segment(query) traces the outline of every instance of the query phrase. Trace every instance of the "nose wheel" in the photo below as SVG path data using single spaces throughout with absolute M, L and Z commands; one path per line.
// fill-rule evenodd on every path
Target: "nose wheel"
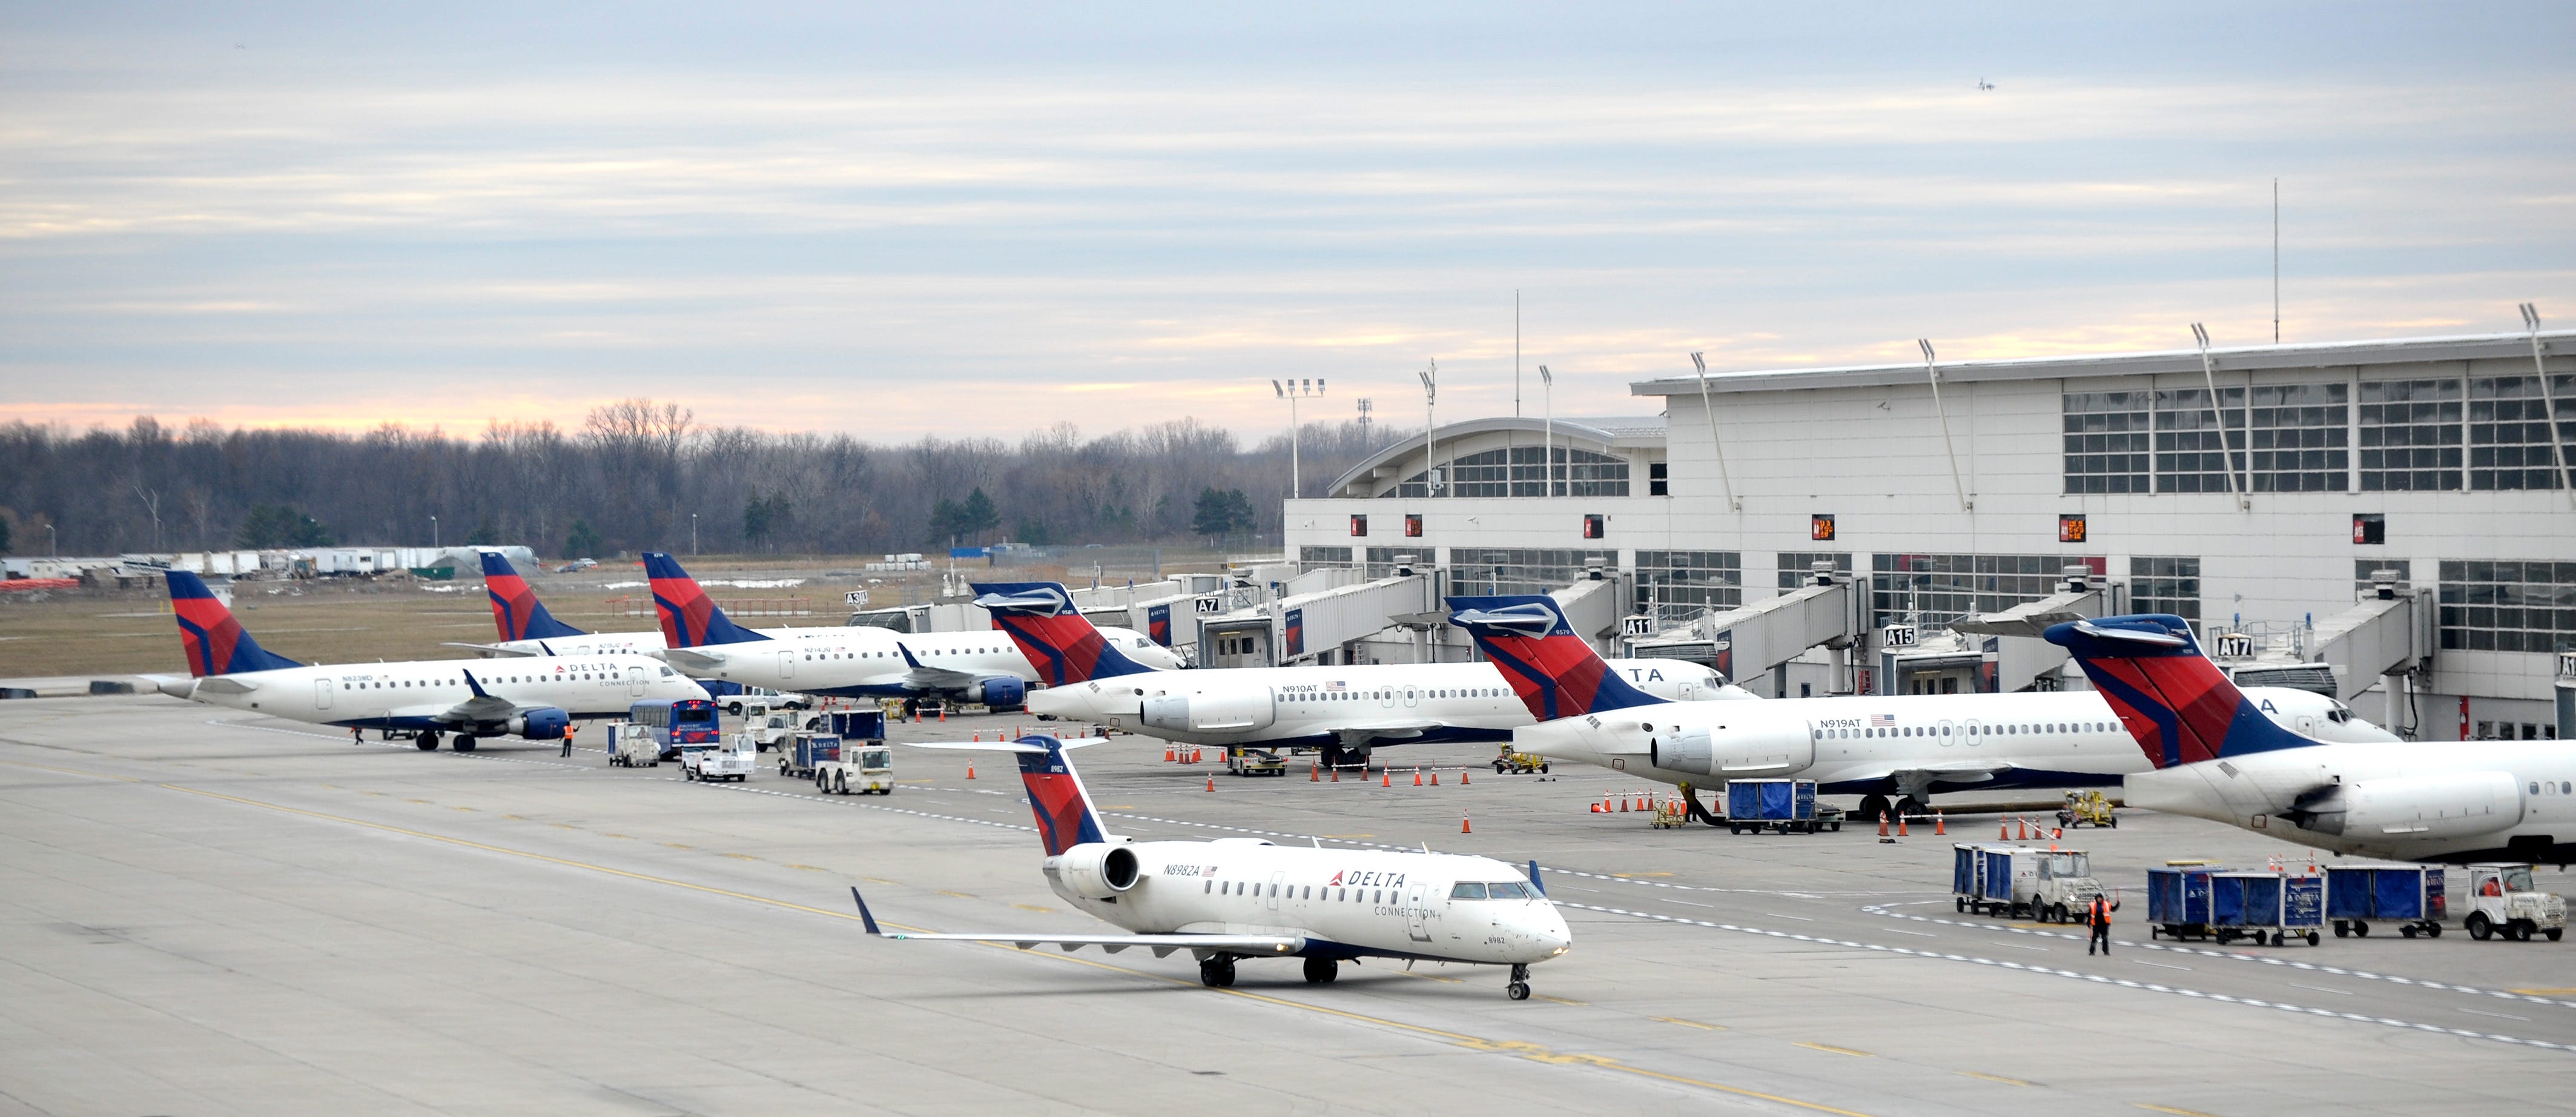
M 1511 971 L 1511 979 L 1507 987 L 1507 994 L 1510 1000 L 1523 1001 L 1530 997 L 1531 989 L 1527 981 L 1528 967 L 1524 964 L 1513 964 Z

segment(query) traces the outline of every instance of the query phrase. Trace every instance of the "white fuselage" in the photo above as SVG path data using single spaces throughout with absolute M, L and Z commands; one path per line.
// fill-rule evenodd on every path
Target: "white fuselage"
M 1570 930 L 1553 904 L 1544 898 L 1474 899 L 1452 897 L 1459 883 L 1525 885 L 1523 871 L 1489 858 L 1459 855 L 1276 846 L 1258 839 L 1223 839 L 1210 842 L 1142 842 L 1129 845 L 1140 861 L 1138 882 L 1113 902 L 1076 895 L 1062 880 L 1054 857 L 1045 866 L 1050 884 L 1059 895 L 1089 913 L 1135 933 L 1280 935 L 1303 937 L 1327 955 L 1335 945 L 1362 954 L 1493 964 L 1531 964 L 1561 955 L 1570 946 Z
M 829 695 L 893 697 L 943 688 L 925 684 L 903 654 L 908 649 L 923 671 L 972 679 L 1011 678 L 1034 684 L 1037 673 L 1007 635 L 998 631 L 901 634 L 876 626 L 814 627 L 762 630 L 772 639 L 692 648 L 672 659 L 695 675 L 777 690 Z M 1102 638 L 1115 642 L 1123 654 L 1153 666 L 1176 668 L 1182 664 L 1176 655 L 1129 629 L 1101 628 Z
M 553 707 L 576 719 L 623 716 L 635 702 L 659 699 L 707 699 L 704 688 L 658 661 L 637 656 L 613 656 L 413 661 L 309 666 L 174 681 L 163 690 L 192 700 L 310 723 L 393 728 L 434 728 L 436 716 L 474 698 L 466 673 L 490 696 L 525 707 Z
M 2561 740 L 2331 744 L 2259 752 L 2131 774 L 2124 785 L 2128 804 L 2219 821 L 2265 835 L 2343 853 L 2403 860 L 2461 861 L 2501 855 L 2513 840 L 2554 842 L 2560 852 L 2515 852 L 2514 860 L 2549 861 L 2576 843 L 2576 750 Z
M 1380 729 L 1383 742 L 1502 740 L 1534 719 L 1494 665 L 1479 663 L 1250 668 L 1114 676 L 1033 693 L 1028 701 L 1031 712 L 1112 726 L 1163 739 L 1203 745 L 1315 745 Z M 1682 660 L 1612 660 L 1609 667 L 1642 691 L 1678 701 L 1754 698 L 1749 692 L 1727 685 L 1708 668 Z
M 1668 783 L 1714 786 L 1730 778 L 1783 777 L 1815 780 L 1821 792 L 1861 794 L 1893 792 L 1916 796 L 1968 790 L 2116 785 L 2127 774 L 2151 770 L 2151 763 L 2097 692 L 2082 691 L 1922 696 L 1852 696 L 1719 704 L 1674 704 L 1634 707 L 1550 722 L 1516 732 L 1517 747 L 1549 757 L 1591 763 Z M 2252 688 L 2245 693 L 2283 726 L 2315 736 L 2377 743 L 2397 740 L 2322 695 L 2283 688 Z

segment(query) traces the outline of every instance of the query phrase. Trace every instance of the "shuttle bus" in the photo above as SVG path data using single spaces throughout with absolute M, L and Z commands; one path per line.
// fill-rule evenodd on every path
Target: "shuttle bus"
M 630 708 L 626 732 L 651 736 L 656 745 L 660 759 L 676 759 L 683 744 L 713 744 L 721 739 L 716 703 L 705 699 L 677 699 L 634 703 Z

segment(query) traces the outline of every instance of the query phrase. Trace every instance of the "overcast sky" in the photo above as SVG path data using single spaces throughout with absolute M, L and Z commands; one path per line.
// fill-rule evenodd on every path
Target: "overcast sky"
M 2183 347 L 2197 319 L 2223 344 L 2270 340 L 2272 179 L 2281 180 L 2284 339 L 2310 341 L 2519 329 L 2516 301 L 2576 325 L 2576 5 L 2131 5 L 1930 6 L 971 4 L 926 5 L 420 5 L 31 5 L 0 6 L 0 404 L 12 417 L 121 425 L 133 416 L 338 427 L 578 418 L 594 402 L 633 394 L 683 400 L 711 421 L 904 439 L 926 432 L 1009 436 L 1065 419 L 1090 432 L 1191 415 L 1256 437 L 1285 425 L 1267 377 L 1328 377 L 1332 393 L 1307 418 L 1345 418 L 1364 395 L 1392 422 L 1420 421 L 1417 369 L 1439 360 L 1444 419 L 1511 410 L 1514 290 L 1520 291 L 1527 411 L 1539 411 L 1536 364 L 1558 372 L 1558 414 L 1652 413 L 1627 382 L 1687 370 L 1692 349 L 1720 370 L 1912 358 L 1923 335 L 1948 359 Z

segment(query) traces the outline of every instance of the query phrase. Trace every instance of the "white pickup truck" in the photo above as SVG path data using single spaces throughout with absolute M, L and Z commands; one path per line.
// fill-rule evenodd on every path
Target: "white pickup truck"
M 728 742 L 702 744 L 686 744 L 682 746 L 680 760 L 685 780 L 715 781 L 719 780 L 746 781 L 754 766 L 754 753 L 749 735 L 738 733 Z

